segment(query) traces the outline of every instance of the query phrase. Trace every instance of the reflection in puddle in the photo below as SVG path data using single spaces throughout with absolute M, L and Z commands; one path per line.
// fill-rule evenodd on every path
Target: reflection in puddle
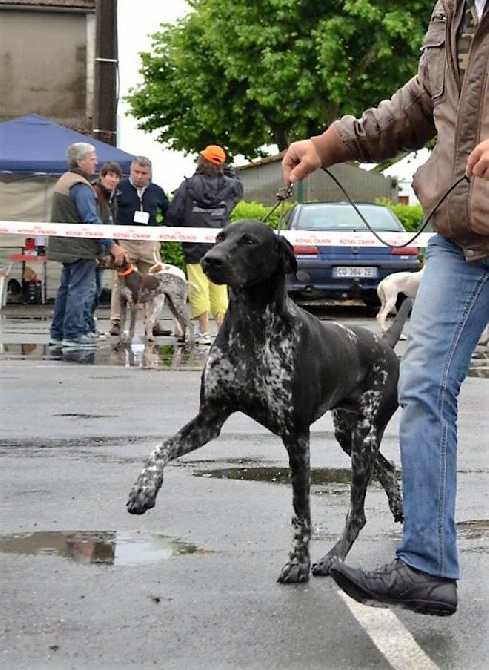
M 457 522 L 457 528 L 460 534 L 464 537 L 468 539 L 476 539 L 485 536 L 489 531 L 489 520 L 469 520 L 467 521 Z
M 289 485 L 291 483 L 289 468 L 267 467 L 233 467 L 194 471 L 194 477 L 224 478 L 233 480 L 276 483 Z M 351 480 L 351 469 L 313 468 L 311 472 L 311 492 L 318 495 L 327 494 L 347 494 Z M 378 484 L 374 478 L 370 485 L 374 486 Z
M 223 468 L 194 472 L 195 476 L 202 477 L 206 477 L 223 478 L 235 480 L 242 480 L 272 482 L 284 484 L 290 484 L 290 473 L 288 468 L 268 467 L 236 467 L 234 468 Z M 338 484 L 349 484 L 351 479 L 351 473 L 350 469 L 339 469 L 317 468 L 311 470 L 311 484 L 315 485 Z
M 473 377 L 489 378 L 489 348 L 486 346 L 478 346 L 475 351 L 471 360 L 468 376 Z
M 457 522 L 457 533 L 460 553 L 483 554 L 485 555 L 489 553 L 489 520 L 470 520 Z
M 209 347 L 201 347 L 197 346 L 192 349 L 188 349 L 183 346 L 174 344 L 134 343 L 130 346 L 117 348 L 108 342 L 99 344 L 98 348 L 90 349 L 80 349 L 56 347 L 50 347 L 46 344 L 23 343 L 3 344 L 0 350 L 0 358 L 11 360 L 33 360 L 56 361 L 86 365 L 114 366 L 129 368 L 171 370 L 202 370 L 208 355 Z
M 54 555 L 85 564 L 99 564 L 119 566 L 153 563 L 178 555 L 200 553 L 208 553 L 192 545 L 159 534 L 145 535 L 137 533 L 109 531 L 42 531 L 38 532 L 0 536 L 0 553 L 28 555 Z

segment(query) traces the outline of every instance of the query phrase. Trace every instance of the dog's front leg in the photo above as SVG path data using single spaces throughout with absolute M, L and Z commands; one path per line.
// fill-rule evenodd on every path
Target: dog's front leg
M 290 438 L 284 438 L 284 443 L 288 452 L 293 494 L 293 503 L 294 515 L 292 519 L 292 526 L 293 532 L 292 545 L 287 562 L 284 566 L 277 581 L 281 583 L 294 583 L 305 582 L 309 581 L 310 563 L 309 545 L 311 534 L 310 494 L 310 465 L 309 442 L 309 432 L 298 437 Z
M 167 463 L 202 446 L 219 435 L 222 425 L 231 413 L 227 408 L 202 406 L 198 415 L 187 424 L 174 436 L 168 439 L 151 453 L 143 469 L 132 488 L 130 492 L 127 504 L 128 511 L 133 514 L 142 514 L 149 509 L 155 506 L 156 496 L 163 482 L 163 470 Z

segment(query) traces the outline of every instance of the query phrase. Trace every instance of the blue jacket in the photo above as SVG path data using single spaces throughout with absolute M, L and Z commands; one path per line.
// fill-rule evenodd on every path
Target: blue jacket
M 156 184 L 150 182 L 143 192 L 142 199 L 139 198 L 136 188 L 127 177 L 119 183 L 118 187 L 117 202 L 118 209 L 117 218 L 117 224 L 122 225 L 138 225 L 143 226 L 147 224 L 134 223 L 134 215 L 135 211 L 144 211 L 149 213 L 149 220 L 147 225 L 152 226 L 157 226 L 157 213 L 159 210 L 164 218 L 169 204 L 168 199 L 163 189 Z

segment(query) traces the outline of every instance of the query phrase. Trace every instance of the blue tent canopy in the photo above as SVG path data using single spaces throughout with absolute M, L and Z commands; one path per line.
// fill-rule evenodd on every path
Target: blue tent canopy
M 134 156 L 112 146 L 50 121 L 36 114 L 31 114 L 26 116 L 0 123 L 0 172 L 5 172 L 21 174 L 42 174 L 59 175 L 67 171 L 67 163 L 66 152 L 69 145 L 78 142 L 88 142 L 95 147 L 99 163 L 98 168 L 106 161 L 114 161 L 120 164 L 123 173 L 128 175 L 130 170 L 130 164 Z

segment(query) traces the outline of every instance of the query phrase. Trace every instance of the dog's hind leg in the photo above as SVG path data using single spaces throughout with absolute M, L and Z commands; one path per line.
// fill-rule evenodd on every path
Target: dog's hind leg
M 154 297 L 153 300 L 149 301 L 144 304 L 145 310 L 145 317 L 144 321 L 145 335 L 147 341 L 154 341 L 153 330 L 156 324 L 158 317 L 163 310 L 165 299 L 165 294 L 159 294 Z
M 232 412 L 228 409 L 220 407 L 207 405 L 202 407 L 196 417 L 189 422 L 174 436 L 166 440 L 150 454 L 142 471 L 131 489 L 127 505 L 128 511 L 133 514 L 142 514 L 149 509 L 155 506 L 156 496 L 163 482 L 163 471 L 167 463 L 202 446 L 219 435 L 223 424 Z
M 179 296 L 178 300 L 173 297 L 174 296 L 168 295 L 168 302 L 170 310 L 181 333 L 182 334 L 176 336 L 179 339 L 183 338 L 191 346 L 193 346 L 194 340 L 194 328 L 193 323 L 189 316 L 186 305 L 185 295 Z
M 347 517 L 344 532 L 340 539 L 329 552 L 312 566 L 312 571 L 315 576 L 328 576 L 333 563 L 344 560 L 366 522 L 366 518 L 364 509 L 367 487 L 371 477 L 378 450 L 378 437 L 375 419 L 379 403 L 379 392 L 370 390 L 363 394 L 357 412 L 347 412 L 337 410 L 333 413 L 335 426 L 335 435 L 342 446 L 348 441 L 351 446 L 343 447 L 346 452 L 351 454 L 351 474 L 350 507 Z
M 396 475 L 394 465 L 390 462 L 379 452 L 374 465 L 374 474 L 378 479 L 385 491 L 388 499 L 388 504 L 395 522 L 403 522 L 403 517 L 402 500 L 400 490 L 399 482 Z
M 307 433 L 291 438 L 284 438 L 284 443 L 287 449 L 292 483 L 294 516 L 292 518 L 293 535 L 291 548 L 287 562 L 282 569 L 277 581 L 281 583 L 297 583 L 309 581 L 310 563 L 309 545 L 311 534 L 310 489 L 310 464 L 309 441 L 309 430 Z

